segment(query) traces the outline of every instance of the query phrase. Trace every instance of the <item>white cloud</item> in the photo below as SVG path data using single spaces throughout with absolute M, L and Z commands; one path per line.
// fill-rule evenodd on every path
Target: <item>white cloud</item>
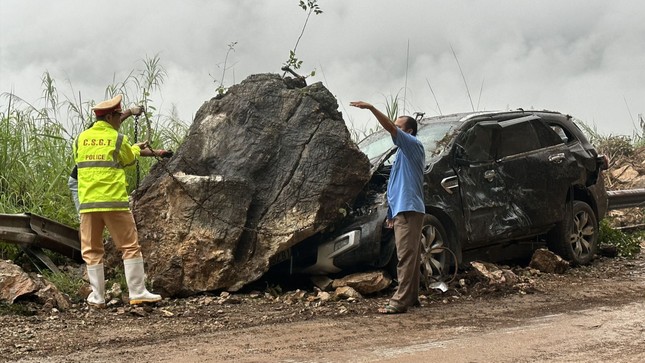
M 316 69 L 318 74 L 310 82 L 323 81 L 338 99 L 345 118 L 357 125 L 374 126 L 370 113 L 347 107 L 350 100 L 363 99 L 383 107 L 386 97 L 405 95 L 406 112 L 421 111 L 436 115 L 438 109 L 428 86 L 429 80 L 443 113 L 468 111 L 471 107 L 461 75 L 451 51 L 455 51 L 467 81 L 474 106 L 487 109 L 526 108 L 553 109 L 572 114 L 590 123 L 595 122 L 601 133 L 632 134 L 632 117 L 645 112 L 645 24 L 642 20 L 645 4 L 637 1 L 547 1 L 509 0 L 500 1 L 366 0 L 318 0 L 324 14 L 311 16 L 297 50 L 297 57 L 303 61 L 303 73 Z M 177 105 L 181 118 L 189 121 L 202 103 L 213 97 L 230 42 L 238 42 L 227 60 L 226 85 L 239 82 L 252 73 L 278 72 L 300 34 L 306 17 L 297 0 L 255 1 L 251 0 L 135 1 L 115 0 L 109 3 L 97 0 L 73 1 L 1 0 L 0 5 L 0 92 L 12 92 L 34 102 L 40 95 L 40 76 L 47 69 L 58 82 L 59 88 L 64 92 L 67 80 L 87 98 L 101 99 L 106 86 L 115 78 L 121 80 L 147 56 L 159 55 L 168 75 L 163 91 L 162 108 Z

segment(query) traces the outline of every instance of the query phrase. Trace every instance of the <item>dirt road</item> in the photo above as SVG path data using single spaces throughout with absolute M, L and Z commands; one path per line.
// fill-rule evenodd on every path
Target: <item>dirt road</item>
M 331 302 L 317 306 L 307 303 L 305 299 L 293 301 L 282 297 L 275 298 L 255 297 L 239 294 L 235 303 L 218 304 L 213 296 L 169 301 L 145 311 L 119 307 L 97 312 L 80 308 L 68 312 L 27 317 L 0 316 L 0 360 L 30 362 L 102 362 L 125 361 L 160 362 L 520 362 L 645 362 L 645 258 L 641 255 L 633 260 L 600 258 L 591 266 L 574 269 L 563 275 L 543 275 L 536 277 L 534 288 L 528 293 L 510 291 L 471 290 L 472 294 L 430 294 L 421 307 L 412 310 L 407 314 L 386 316 L 375 314 L 375 309 L 386 301 L 386 295 L 352 302 L 345 301 Z

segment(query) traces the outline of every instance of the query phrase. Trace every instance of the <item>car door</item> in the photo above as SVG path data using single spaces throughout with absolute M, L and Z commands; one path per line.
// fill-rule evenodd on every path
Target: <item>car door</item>
M 544 232 L 561 218 L 566 194 L 572 180 L 569 172 L 574 169 L 575 160 L 562 140 L 540 117 L 534 115 L 500 122 L 499 142 L 494 146 L 499 175 L 503 180 L 508 201 L 505 222 L 514 229 L 509 236 L 516 238 Z
M 455 157 L 456 173 L 458 177 L 464 223 L 469 245 L 474 245 L 500 238 L 509 233 L 509 225 L 506 220 L 508 199 L 505 179 L 500 177 L 498 166 L 494 156 L 494 146 L 499 133 L 499 124 L 495 121 L 484 121 L 476 124 L 457 137 L 455 149 Z

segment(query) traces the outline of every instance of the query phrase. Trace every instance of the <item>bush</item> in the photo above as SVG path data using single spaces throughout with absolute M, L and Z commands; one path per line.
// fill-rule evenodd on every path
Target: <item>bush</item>
M 599 243 L 615 246 L 617 249 L 619 255 L 625 257 L 632 257 L 639 253 L 641 249 L 639 234 L 628 234 L 622 231 L 612 228 L 607 220 L 601 220 L 599 227 Z
M 55 286 L 56 286 L 61 293 L 65 294 L 70 297 L 71 301 L 77 303 L 82 301 L 83 299 L 79 294 L 80 289 L 86 282 L 79 276 L 75 276 L 63 272 L 55 273 L 48 270 L 43 271 L 43 276 Z
M 19 254 L 19 248 L 17 245 L 13 244 L 4 243 L 0 241 L 0 259 L 3 260 L 10 260 L 15 261 Z

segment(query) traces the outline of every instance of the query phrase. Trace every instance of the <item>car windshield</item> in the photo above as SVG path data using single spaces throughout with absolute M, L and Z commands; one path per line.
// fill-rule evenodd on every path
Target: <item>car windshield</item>
M 426 153 L 426 159 L 430 160 L 441 151 L 442 147 L 445 146 L 444 139 L 449 132 L 457 127 L 460 123 L 455 121 L 427 122 L 421 121 L 419 125 L 417 136 L 424 146 Z M 394 145 L 389 133 L 384 130 L 380 130 L 361 141 L 358 145 L 362 152 L 366 154 L 371 161 L 379 157 L 393 147 Z

